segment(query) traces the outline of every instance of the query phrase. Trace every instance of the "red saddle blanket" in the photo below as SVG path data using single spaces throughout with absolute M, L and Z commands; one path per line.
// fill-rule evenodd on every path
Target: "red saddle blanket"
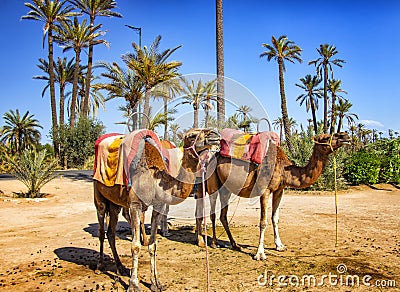
M 270 141 L 280 146 L 280 140 L 278 135 L 274 132 L 262 132 L 255 134 L 251 134 L 245 133 L 239 130 L 227 128 L 228 129 L 224 129 L 220 132 L 221 136 L 221 140 L 220 145 L 221 145 L 220 154 L 223 156 L 230 157 L 238 159 L 251 161 L 255 163 L 260 164 L 266 155 Z

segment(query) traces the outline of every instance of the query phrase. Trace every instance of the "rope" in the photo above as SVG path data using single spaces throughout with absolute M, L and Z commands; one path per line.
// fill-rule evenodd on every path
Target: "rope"
M 337 183 L 337 166 L 336 151 L 334 150 L 332 145 L 333 135 L 331 135 L 329 142 L 330 143 L 320 143 L 316 141 L 313 138 L 314 143 L 321 145 L 328 145 L 331 149 L 334 155 L 333 159 L 334 177 L 334 182 L 335 202 L 335 247 L 338 247 L 338 202 Z
M 208 156 L 208 151 L 206 156 L 203 160 L 197 152 L 195 148 L 196 143 L 202 131 L 200 131 L 197 135 L 193 143 L 190 147 L 183 149 L 189 150 L 191 149 L 199 160 L 199 161 L 201 165 L 202 183 L 203 203 L 203 219 L 205 240 L 206 262 L 206 276 L 207 288 L 207 292 L 211 292 L 210 282 L 211 282 L 210 278 L 209 257 L 209 253 L 207 241 L 208 236 L 207 235 L 206 213 L 206 207 L 205 209 L 206 200 L 205 179 L 206 167 L 206 163 Z
M 209 253 L 207 241 L 208 236 L 207 233 L 206 212 L 205 203 L 206 205 L 206 201 L 205 180 L 205 174 L 206 172 L 205 163 L 202 159 L 201 162 L 202 182 L 202 192 L 203 198 L 202 196 L 203 204 L 203 218 L 204 230 L 205 242 L 206 262 L 206 270 L 207 288 L 207 292 L 211 292 L 210 283 L 210 279 L 209 258 Z
M 335 247 L 338 247 L 338 202 L 337 183 L 337 167 L 336 150 L 335 152 L 332 145 L 332 141 L 333 135 L 331 135 L 329 145 L 334 155 L 333 158 L 334 178 L 334 182 L 335 202 Z

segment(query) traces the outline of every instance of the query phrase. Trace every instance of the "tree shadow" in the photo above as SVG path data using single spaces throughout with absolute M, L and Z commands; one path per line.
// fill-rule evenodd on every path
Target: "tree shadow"
M 70 171 L 66 170 L 68 171 L 61 171 L 57 172 L 60 176 L 74 180 L 84 181 L 88 182 L 92 182 L 93 180 L 92 175 L 93 177 L 93 170 L 76 170 Z

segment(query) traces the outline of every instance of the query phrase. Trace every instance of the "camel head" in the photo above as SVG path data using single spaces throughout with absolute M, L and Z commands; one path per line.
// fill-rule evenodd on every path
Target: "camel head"
M 187 149 L 193 146 L 196 152 L 199 153 L 205 150 L 208 150 L 216 146 L 219 146 L 220 142 L 220 137 L 219 133 L 215 130 L 210 128 L 204 129 L 191 129 L 184 135 L 183 140 L 183 147 Z
M 313 139 L 315 143 L 315 147 L 318 147 L 319 151 L 324 154 L 328 154 L 332 153 L 332 149 L 334 151 L 344 145 L 349 145 L 351 140 L 348 134 L 344 132 L 339 132 L 341 133 L 336 133 L 332 135 L 330 134 L 322 134 L 318 136 L 313 138 Z

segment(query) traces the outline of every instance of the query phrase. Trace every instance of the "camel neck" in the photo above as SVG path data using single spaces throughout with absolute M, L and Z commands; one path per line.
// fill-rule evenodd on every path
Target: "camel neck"
M 318 146 L 315 146 L 312 154 L 306 166 L 302 167 L 294 165 L 292 162 L 284 168 L 284 179 L 285 185 L 291 187 L 300 189 L 308 187 L 315 183 L 322 173 L 328 161 L 329 155 L 321 153 L 322 152 L 318 150 Z

